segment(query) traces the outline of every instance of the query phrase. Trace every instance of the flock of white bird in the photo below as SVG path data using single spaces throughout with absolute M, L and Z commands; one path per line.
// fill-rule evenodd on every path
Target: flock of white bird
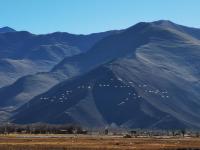
M 120 82 L 116 83 L 115 84 L 113 77 L 112 79 L 111 77 L 110 82 L 105 82 L 99 83 L 94 86 L 93 86 L 89 84 L 81 85 L 77 86 L 76 90 L 87 89 L 93 89 L 93 87 L 103 88 L 107 88 L 120 89 L 125 88 L 126 90 L 126 95 L 122 100 L 121 102 L 116 105 L 120 106 L 124 104 L 130 100 L 142 100 L 142 99 L 144 95 L 148 96 L 152 95 L 154 96 L 158 96 L 163 99 L 169 99 L 170 97 L 167 90 L 163 90 L 152 88 L 150 85 L 146 84 L 135 84 L 134 82 L 130 81 L 124 81 L 120 78 L 116 79 Z M 72 93 L 77 92 L 74 90 L 67 90 L 56 96 L 46 97 L 40 97 L 40 101 L 41 100 L 44 102 L 50 102 L 63 103 L 68 101 L 72 99 Z M 133 91 L 133 88 L 138 89 Z M 140 91 L 138 93 L 134 92 L 136 91 Z M 139 93 L 141 94 L 138 94 Z

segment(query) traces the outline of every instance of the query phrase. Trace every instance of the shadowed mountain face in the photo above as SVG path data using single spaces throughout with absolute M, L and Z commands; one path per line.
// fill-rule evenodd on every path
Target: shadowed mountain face
M 160 21 L 151 23 L 140 23 L 116 34 L 107 37 L 97 43 L 86 53 L 66 58 L 53 69 L 51 73 L 55 73 L 72 78 L 58 84 L 46 92 L 34 98 L 15 111 L 14 115 L 10 118 L 12 122 L 21 123 L 47 122 L 50 123 L 74 123 L 91 127 L 102 127 L 114 123 L 119 126 L 135 128 L 159 128 L 163 129 L 170 128 L 200 128 L 200 92 L 200 73 L 199 69 L 200 61 L 200 47 L 199 36 L 200 30 L 181 26 L 168 21 Z M 10 101 L 8 106 L 14 102 Z
M 82 52 L 86 52 L 89 49 L 98 41 L 108 35 L 112 34 L 114 31 L 93 34 L 87 35 L 73 35 L 73 34 L 57 32 L 55 33 L 44 35 L 35 35 L 28 32 L 23 31 L 19 32 L 12 32 L 7 28 L 2 28 L 0 31 L 2 31 L 2 34 L 0 34 L 0 54 L 1 52 L 0 59 L 0 87 L 13 83 L 17 79 L 25 75 L 33 74 L 39 72 L 45 72 L 50 70 L 55 65 L 65 57 L 73 56 Z M 7 33 L 6 30 L 7 29 Z

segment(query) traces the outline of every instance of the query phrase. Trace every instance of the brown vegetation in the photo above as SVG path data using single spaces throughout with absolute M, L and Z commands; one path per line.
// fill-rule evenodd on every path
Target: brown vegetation
M 77 136 L 73 135 L 60 137 L 59 136 L 55 137 L 55 135 L 42 135 L 37 136 L 29 135 L 30 136 L 24 135 L 15 135 L 3 136 L 3 134 L 0 138 L 0 150 L 131 150 L 135 149 L 142 150 L 156 150 L 161 149 L 166 150 L 171 149 L 169 150 L 181 149 L 185 150 L 190 148 L 191 149 L 200 149 L 200 138 L 128 138 L 109 136 L 91 136 L 87 135 Z

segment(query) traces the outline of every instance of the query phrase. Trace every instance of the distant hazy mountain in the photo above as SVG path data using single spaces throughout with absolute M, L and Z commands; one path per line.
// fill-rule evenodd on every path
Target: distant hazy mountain
M 178 25 L 168 21 L 159 21 L 150 23 L 140 23 L 118 33 L 111 35 L 96 43 L 88 52 L 70 57 L 65 58 L 62 62 L 55 66 L 48 75 L 57 74 L 62 78 L 62 76 L 73 77 L 55 86 L 48 91 L 34 98 L 15 111 L 10 121 L 18 123 L 32 123 L 37 122 L 60 123 L 76 123 L 84 126 L 95 127 L 102 127 L 114 123 L 119 126 L 135 128 L 200 128 L 200 80 L 200 73 L 199 69 L 200 61 L 200 29 L 191 28 Z M 15 103 L 20 104 L 16 101 L 2 101 L 2 106 L 8 107 Z M 0 98 L 4 94 L 9 93 L 13 90 L 11 86 L 0 92 Z M 20 89 L 23 84 L 19 82 L 21 84 L 15 85 L 14 89 Z M 49 79 L 53 82 L 56 80 Z
M 0 34 L 0 87 L 13 83 L 17 79 L 25 75 L 33 74 L 39 72 L 44 72 L 48 71 L 55 65 L 65 57 L 71 56 L 80 53 L 85 52 L 93 46 L 96 42 L 109 35 L 113 33 L 114 31 L 93 34 L 87 35 L 75 35 L 67 33 L 58 32 L 50 34 L 42 35 L 35 35 L 25 31 L 19 32 L 8 32 Z
M 0 29 L 0 33 L 12 32 L 16 32 L 17 31 L 9 27 L 3 27 L 1 28 Z

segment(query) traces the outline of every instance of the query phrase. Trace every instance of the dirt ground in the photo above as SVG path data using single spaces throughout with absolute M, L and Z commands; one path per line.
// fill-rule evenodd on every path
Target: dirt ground
M 0 136 L 0 150 L 156 150 L 160 149 L 165 150 L 200 150 L 200 138 L 169 138 L 165 137 L 155 138 L 128 138 L 109 136 L 29 136 L 15 135 L 10 136 Z

